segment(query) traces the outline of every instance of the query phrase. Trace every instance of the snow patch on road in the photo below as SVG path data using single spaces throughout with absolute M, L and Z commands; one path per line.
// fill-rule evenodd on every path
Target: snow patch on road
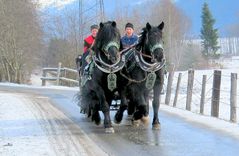
M 36 89 L 49 89 L 64 90 L 68 90 L 79 91 L 79 87 L 74 87 L 58 86 L 53 86 L 55 85 L 49 86 L 43 86 L 33 85 L 19 84 L 11 83 L 5 82 L 7 83 L 0 83 L 0 86 L 3 86 L 12 87 L 10 86 L 15 87 L 27 88 Z
M 203 125 L 209 128 L 220 131 L 235 137 L 239 139 L 239 128 L 238 124 L 232 123 L 224 120 L 209 116 L 202 115 L 188 111 L 179 108 L 175 108 L 170 106 L 165 105 L 161 105 L 160 107 L 160 111 L 161 110 L 168 113 L 176 115 L 183 118 L 188 121 L 193 123 Z
M 34 153 L 34 155 L 55 155 L 53 151 L 51 150 L 48 138 L 45 134 L 38 122 L 27 105 L 31 105 L 30 101 L 26 100 L 23 96 L 16 94 L 1 93 L 0 96 L 0 155 L 29 155 L 30 153 Z
M 54 105 L 50 103 L 50 99 L 42 96 L 38 96 L 34 94 L 30 95 L 29 94 L 5 93 L 0 91 L 0 155 L 6 156 L 11 155 L 35 155 L 33 156 L 52 155 L 60 156 L 67 155 L 79 155 L 83 156 L 88 155 L 94 155 L 98 153 L 97 155 L 106 155 L 106 153 L 101 150 L 80 128 L 80 127 L 64 115 L 64 113 L 57 109 Z

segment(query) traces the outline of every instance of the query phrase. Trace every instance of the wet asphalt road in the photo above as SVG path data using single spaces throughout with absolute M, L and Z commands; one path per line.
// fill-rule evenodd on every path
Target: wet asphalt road
M 139 156 L 143 155 L 162 156 L 227 156 L 239 156 L 239 140 L 222 132 L 217 131 L 204 126 L 187 122 L 181 117 L 160 111 L 159 116 L 161 124 L 161 130 L 157 131 L 153 131 L 150 124 L 147 128 L 141 126 L 137 128 L 131 126 L 129 121 L 126 118 L 126 114 L 124 121 L 120 125 L 114 124 L 115 134 L 105 134 L 104 129 L 102 124 L 98 126 L 94 125 L 85 115 L 79 113 L 79 109 L 74 101 L 74 96 L 76 91 L 59 90 L 51 89 L 36 89 L 17 87 L 0 86 L 0 91 L 17 92 L 40 94 L 49 97 L 54 105 L 58 108 L 73 121 L 80 126 L 81 129 L 105 152 L 110 155 L 121 156 Z M 111 112 L 112 120 L 115 113 L 116 112 Z

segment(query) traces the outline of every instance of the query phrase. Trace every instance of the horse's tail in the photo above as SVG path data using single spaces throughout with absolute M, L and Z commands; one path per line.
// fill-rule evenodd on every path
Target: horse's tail
M 91 112 L 93 109 L 97 109 L 98 110 L 99 105 L 99 101 L 96 95 L 96 93 L 87 89 L 87 86 L 83 86 L 79 92 L 75 95 L 75 98 L 74 98 L 77 104 L 80 108 L 80 112 L 84 114 L 87 114 L 89 118 L 91 116 Z
M 80 112 L 84 114 L 86 113 L 86 111 L 84 105 L 82 105 L 82 96 L 80 91 L 78 92 L 74 95 L 74 99 L 73 97 L 75 103 L 80 107 Z

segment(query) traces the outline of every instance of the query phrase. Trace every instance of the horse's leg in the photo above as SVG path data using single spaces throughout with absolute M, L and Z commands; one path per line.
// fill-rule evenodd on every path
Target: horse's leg
M 128 105 L 128 111 L 127 109 L 128 116 L 132 116 L 135 111 L 135 105 L 131 100 Z
M 161 90 L 159 85 L 156 85 L 154 88 L 154 95 L 152 103 L 154 115 L 153 117 L 153 121 L 152 123 L 153 129 L 160 129 L 160 123 L 158 118 L 158 114 L 160 99 L 160 94 Z
M 92 121 L 94 121 L 96 125 L 99 125 L 101 121 L 101 118 L 99 113 L 100 107 L 99 103 L 97 103 L 99 102 L 95 100 L 92 102 L 95 102 L 95 105 L 94 103 L 95 107 L 91 110 L 93 111 L 92 114 Z
M 145 101 L 146 105 L 146 114 L 145 118 L 144 118 L 141 120 L 145 123 L 149 122 L 149 116 L 148 118 L 149 110 L 149 93 L 147 90 L 144 94 Z
M 125 89 L 121 91 L 120 92 L 121 102 L 119 110 L 116 112 L 115 117 L 115 123 L 119 124 L 122 120 L 123 118 L 123 114 L 125 110 L 126 110 L 128 105 L 126 95 L 126 90 Z
M 146 125 L 148 124 L 149 118 L 147 108 L 147 104 L 145 100 L 144 94 L 141 92 L 135 97 L 137 97 L 136 100 L 136 107 L 137 105 L 136 111 L 133 115 L 133 124 L 135 121 L 137 125 L 138 121 L 139 120 L 140 120 Z
M 136 111 L 135 108 L 136 110 L 135 102 L 133 100 L 129 99 L 128 105 L 127 109 L 128 107 L 127 111 L 128 115 L 128 119 L 131 120 L 132 120 L 134 112 Z
M 113 129 L 110 117 L 110 108 L 109 104 L 108 104 L 106 99 L 104 90 L 100 87 L 98 87 L 97 90 L 97 96 L 99 99 L 100 106 L 102 111 L 104 115 L 104 122 L 105 132 L 108 133 L 114 133 L 114 129 Z
M 80 107 L 80 112 L 84 114 L 87 114 L 88 118 L 90 116 L 88 111 L 90 106 L 90 104 L 89 99 L 90 101 L 92 100 L 88 98 L 90 97 L 90 94 L 89 89 L 88 91 L 86 87 L 81 87 L 80 91 L 78 95 L 78 97 L 79 101 L 77 105 Z
M 105 133 L 114 133 L 114 129 L 111 122 L 110 115 L 110 111 L 103 111 L 104 117 L 104 121 Z
M 146 110 L 149 115 L 149 98 L 150 96 L 149 95 L 150 91 L 146 91 L 144 94 L 144 96 L 146 104 Z
M 161 74 L 162 75 L 158 77 L 155 84 L 154 89 L 153 87 L 154 92 L 153 103 L 152 101 L 154 115 L 152 125 L 154 127 L 151 127 L 155 130 L 161 129 L 160 128 L 160 123 L 158 118 L 158 114 L 160 103 L 160 98 L 161 94 L 160 94 L 162 90 L 163 86 L 163 75 Z
M 92 115 L 92 109 L 90 105 L 89 106 L 89 107 L 86 113 L 87 113 L 87 116 L 89 119 Z

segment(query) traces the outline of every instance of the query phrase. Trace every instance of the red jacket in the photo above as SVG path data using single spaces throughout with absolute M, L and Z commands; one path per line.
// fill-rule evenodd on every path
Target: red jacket
M 95 39 L 91 34 L 89 37 L 88 35 L 88 37 L 84 39 L 84 53 L 90 48 L 93 43 Z

